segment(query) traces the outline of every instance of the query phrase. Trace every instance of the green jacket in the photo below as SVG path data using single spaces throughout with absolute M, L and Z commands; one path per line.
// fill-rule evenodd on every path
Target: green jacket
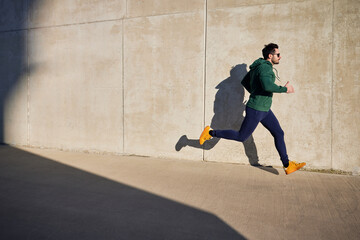
M 272 97 L 274 92 L 277 93 L 287 92 L 287 88 L 275 84 L 275 76 L 272 65 L 269 61 L 259 58 L 250 66 L 250 70 L 243 79 L 241 83 L 250 94 L 250 97 L 246 105 L 249 107 L 259 111 L 269 111 L 272 103 Z

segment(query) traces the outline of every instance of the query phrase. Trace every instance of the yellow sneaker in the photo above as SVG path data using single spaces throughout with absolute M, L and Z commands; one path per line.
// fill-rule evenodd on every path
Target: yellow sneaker
M 209 127 L 211 126 L 206 126 L 201 135 L 199 141 L 201 146 L 202 145 L 203 145 L 205 141 L 211 139 L 212 137 L 209 133 L 210 130 L 213 130 Z
M 284 168 L 285 172 L 287 175 L 300 169 L 306 165 L 306 163 L 305 162 L 301 163 L 298 163 L 294 161 L 289 161 L 289 166 L 286 168 Z

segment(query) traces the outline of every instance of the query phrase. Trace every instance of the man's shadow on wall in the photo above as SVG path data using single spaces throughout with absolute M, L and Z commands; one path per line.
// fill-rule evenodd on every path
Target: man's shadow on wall
M 247 73 L 246 64 L 238 64 L 230 70 L 230 76 L 221 82 L 216 87 L 217 91 L 214 103 L 214 115 L 211 122 L 211 128 L 216 129 L 230 129 L 239 130 L 244 119 L 245 106 L 246 102 L 244 99 L 245 90 L 241 83 L 242 80 Z M 242 143 L 244 147 L 245 153 L 248 158 L 250 165 L 278 175 L 278 171 L 270 166 L 264 166 L 260 165 L 256 146 L 252 134 L 247 140 Z M 175 147 L 176 151 L 180 151 L 184 147 L 188 146 L 208 150 L 212 149 L 220 140 L 219 138 L 213 138 L 210 140 L 205 142 L 203 146 L 200 144 L 198 139 L 188 139 L 186 135 L 183 135 L 178 141 Z

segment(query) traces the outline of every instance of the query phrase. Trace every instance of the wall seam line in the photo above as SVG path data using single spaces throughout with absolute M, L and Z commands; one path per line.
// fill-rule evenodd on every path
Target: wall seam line
M 199 11 L 198 10 L 192 11 L 179 12 L 169 13 L 154 15 L 149 15 L 132 17 L 128 17 L 127 14 L 127 8 L 125 11 L 125 16 L 121 18 L 108 19 L 91 21 L 79 22 L 71 23 L 57 24 L 45 26 L 32 27 L 20 28 L 10 29 L 4 30 L 0 30 L 0 33 L 5 33 L 12 32 L 29 30 L 44 29 L 54 28 L 63 27 L 73 26 L 90 24 L 99 23 L 109 22 L 116 21 L 120 21 L 126 19 L 137 19 L 153 17 L 170 16 L 174 15 L 198 13 Z M 29 22 L 29 21 L 30 20 L 26 21 Z
M 71 23 L 59 24 L 44 26 L 33 27 L 21 28 L 12 29 L 0 31 L 0 33 L 12 32 L 17 31 L 32 30 L 43 29 L 56 28 L 73 26 L 84 25 L 98 23 L 112 22 L 119 21 L 123 20 L 125 18 L 117 18 L 115 19 L 99 20 L 95 21 L 81 22 L 75 23 Z
M 131 17 L 127 16 L 126 19 L 137 19 L 146 18 L 155 17 L 170 16 L 174 15 L 189 14 L 197 13 L 201 12 L 200 8 L 199 10 L 189 11 L 181 11 L 169 13 L 162 13 L 154 15 L 146 15 L 140 16 L 142 15 L 138 16 L 133 16 Z
M 333 168 L 333 124 L 334 104 L 334 40 L 335 42 L 334 35 L 334 25 L 335 5 L 335 0 L 333 0 L 332 3 L 332 37 L 331 50 L 332 58 L 331 56 L 332 61 L 331 66 L 331 106 L 330 110 L 331 114 L 331 121 L 330 119 L 331 125 L 330 148 L 330 165 L 332 170 Z
M 30 146 L 30 71 L 29 52 L 29 37 L 30 31 L 28 28 L 25 32 L 26 36 L 26 60 L 26 65 L 27 85 L 27 140 L 26 145 L 29 146 Z M 29 1 L 27 0 L 26 2 L 26 6 L 27 16 L 26 14 L 27 19 L 27 23 L 29 22 L 30 16 Z
M 122 22 L 122 115 L 123 113 L 122 122 L 122 129 L 123 127 L 122 136 L 122 152 L 124 155 L 125 151 L 125 81 L 124 74 L 125 70 L 124 65 L 125 58 L 124 57 L 124 29 L 125 29 L 124 25 L 125 23 L 123 19 Z
M 264 6 L 273 5 L 284 4 L 293 3 L 293 1 L 288 0 L 290 1 L 279 2 L 275 1 L 275 2 L 268 3 L 250 4 L 245 4 L 233 6 L 229 6 L 219 7 L 211 8 L 210 11 L 224 10 L 233 9 L 248 7 Z M 300 3 L 313 1 L 311 0 L 304 0 L 302 1 L 296 1 L 296 3 Z
M 204 57 L 203 76 L 203 116 L 202 127 L 205 127 L 206 109 L 206 67 L 207 61 L 206 63 L 207 54 L 206 56 L 207 48 L 207 6 L 207 0 L 205 0 L 204 5 Z M 203 147 L 202 152 L 202 160 L 205 161 L 205 150 Z

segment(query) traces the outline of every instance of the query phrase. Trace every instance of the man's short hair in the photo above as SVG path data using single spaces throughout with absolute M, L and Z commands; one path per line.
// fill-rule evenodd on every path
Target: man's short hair
M 262 51 L 263 56 L 265 60 L 268 59 L 268 55 L 270 54 L 274 54 L 275 53 L 275 49 L 278 49 L 278 45 L 273 43 L 269 43 L 268 45 L 265 45 L 264 49 Z

